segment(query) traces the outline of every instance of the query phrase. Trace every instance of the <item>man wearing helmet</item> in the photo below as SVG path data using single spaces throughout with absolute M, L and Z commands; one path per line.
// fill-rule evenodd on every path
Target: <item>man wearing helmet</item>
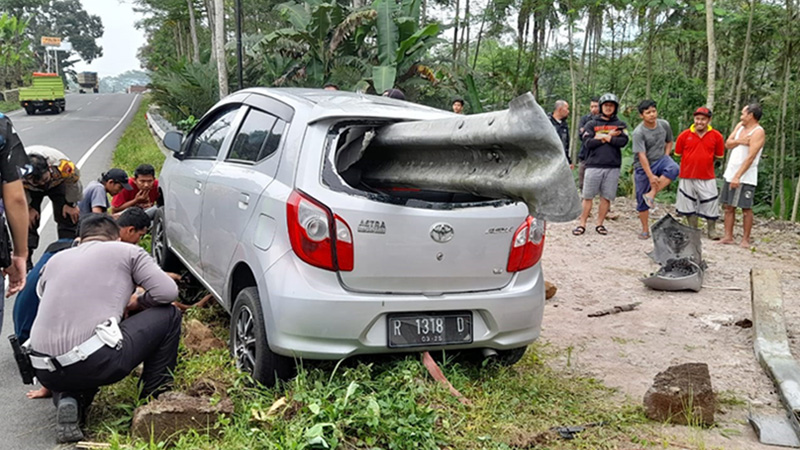
M 58 239 L 74 239 L 77 235 L 77 223 L 79 215 L 78 202 L 82 197 L 82 188 L 79 171 L 75 164 L 65 155 L 57 149 L 46 146 L 36 145 L 26 148 L 30 162 L 30 167 L 23 179 L 23 183 L 28 199 L 30 222 L 28 240 L 28 268 L 32 268 L 31 259 L 34 250 L 38 247 L 39 241 L 38 229 L 41 210 L 41 204 L 45 196 L 50 198 L 53 208 L 53 218 L 57 225 Z
M 583 208 L 579 226 L 573 230 L 573 235 L 582 235 L 586 229 L 586 223 L 591 211 L 594 196 L 600 195 L 600 202 L 595 227 L 597 233 L 603 235 L 608 233 L 603 223 L 609 210 L 611 201 L 615 198 L 618 185 L 621 163 L 621 148 L 627 144 L 628 138 L 626 131 L 627 124 L 616 117 L 620 105 L 617 98 L 612 92 L 602 95 L 599 102 L 600 114 L 585 125 L 582 139 L 586 150 L 586 170 L 582 194 L 583 202 Z

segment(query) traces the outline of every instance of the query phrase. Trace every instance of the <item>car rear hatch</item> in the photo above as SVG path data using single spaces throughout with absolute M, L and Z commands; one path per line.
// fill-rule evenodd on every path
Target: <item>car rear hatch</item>
M 395 205 L 375 204 L 365 208 L 360 203 L 354 208 L 335 208 L 335 213 L 348 223 L 353 235 L 354 266 L 352 271 L 340 271 L 339 276 L 344 287 L 355 291 L 385 293 L 421 293 L 431 295 L 455 292 L 470 292 L 500 289 L 509 283 L 513 274 L 506 271 L 513 235 L 526 218 L 527 210 L 523 204 L 509 204 L 501 207 L 487 206 L 466 207 L 447 211 L 424 209 Z

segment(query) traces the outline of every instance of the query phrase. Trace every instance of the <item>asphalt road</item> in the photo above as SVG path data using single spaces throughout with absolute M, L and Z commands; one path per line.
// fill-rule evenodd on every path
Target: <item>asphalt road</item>
M 48 145 L 60 150 L 79 166 L 84 186 L 110 167 L 112 153 L 120 136 L 136 112 L 140 99 L 139 95 L 117 94 L 67 94 L 67 110 L 59 115 L 41 113 L 30 117 L 20 110 L 9 114 L 25 146 L 36 145 Z M 12 313 L 14 298 L 5 299 L 5 311 L 0 342 L 0 450 L 27 449 L 31 450 L 65 448 L 55 443 L 55 408 L 50 400 L 29 400 L 24 395 L 31 387 L 22 384 L 6 335 L 13 334 Z M 52 218 L 52 208 L 47 201 L 42 210 L 41 249 L 56 239 L 56 228 Z

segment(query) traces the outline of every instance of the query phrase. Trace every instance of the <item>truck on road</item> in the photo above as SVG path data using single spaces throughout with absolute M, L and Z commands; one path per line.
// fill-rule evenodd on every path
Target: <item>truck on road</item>
M 98 79 L 97 72 L 81 72 L 77 74 L 77 81 L 80 87 L 79 93 L 84 93 L 88 90 L 91 89 L 93 93 L 99 93 L 99 84 Z
M 32 77 L 33 81 L 31 86 L 20 89 L 19 97 L 21 105 L 29 116 L 40 110 L 48 110 L 58 114 L 66 109 L 65 92 L 63 81 L 61 77 L 54 73 L 43 73 L 35 72 Z

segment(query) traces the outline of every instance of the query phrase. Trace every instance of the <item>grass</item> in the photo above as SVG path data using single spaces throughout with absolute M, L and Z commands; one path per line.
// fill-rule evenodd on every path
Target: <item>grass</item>
M 149 108 L 150 100 L 146 95 L 142 100 L 138 109 L 132 121 L 126 129 L 119 141 L 112 160 L 112 166 L 121 168 L 131 175 L 138 165 L 145 163 L 153 165 L 159 173 L 163 164 L 165 157 L 155 142 L 146 121 L 145 115 Z
M 216 350 L 203 354 L 191 354 L 182 346 L 176 373 L 176 388 L 181 391 L 197 391 L 199 386 L 213 386 L 212 398 L 230 397 L 235 407 L 234 415 L 220 424 L 214 433 L 197 429 L 174 438 L 174 449 L 230 449 L 253 448 L 278 449 L 466 449 L 559 448 L 609 449 L 641 439 L 651 439 L 641 407 L 618 402 L 615 392 L 594 379 L 574 374 L 569 367 L 557 367 L 567 351 L 544 344 L 532 345 L 521 362 L 513 367 L 477 366 L 456 361 L 450 354 L 440 355 L 442 369 L 449 380 L 473 405 L 464 405 L 428 375 L 417 354 L 393 358 L 375 358 L 360 361 L 300 363 L 298 376 L 280 386 L 268 389 L 254 383 L 246 376 L 236 371 L 226 350 Z M 121 382 L 102 389 L 90 416 L 89 427 L 92 440 L 110 442 L 113 448 L 155 449 L 164 444 L 133 440 L 128 434 L 134 408 L 138 405 L 136 377 L 130 376 Z M 227 340 L 227 314 L 216 304 L 214 308 L 187 311 L 187 319 L 196 318 L 212 326 L 216 335 Z M 589 427 L 570 441 L 560 440 L 551 428 L 558 426 L 571 426 L 602 422 L 601 426 Z M 266 415 L 269 408 L 281 397 L 288 403 L 277 415 Z
M 21 108 L 19 102 L 0 101 L 0 112 L 4 113 L 12 111 Z

